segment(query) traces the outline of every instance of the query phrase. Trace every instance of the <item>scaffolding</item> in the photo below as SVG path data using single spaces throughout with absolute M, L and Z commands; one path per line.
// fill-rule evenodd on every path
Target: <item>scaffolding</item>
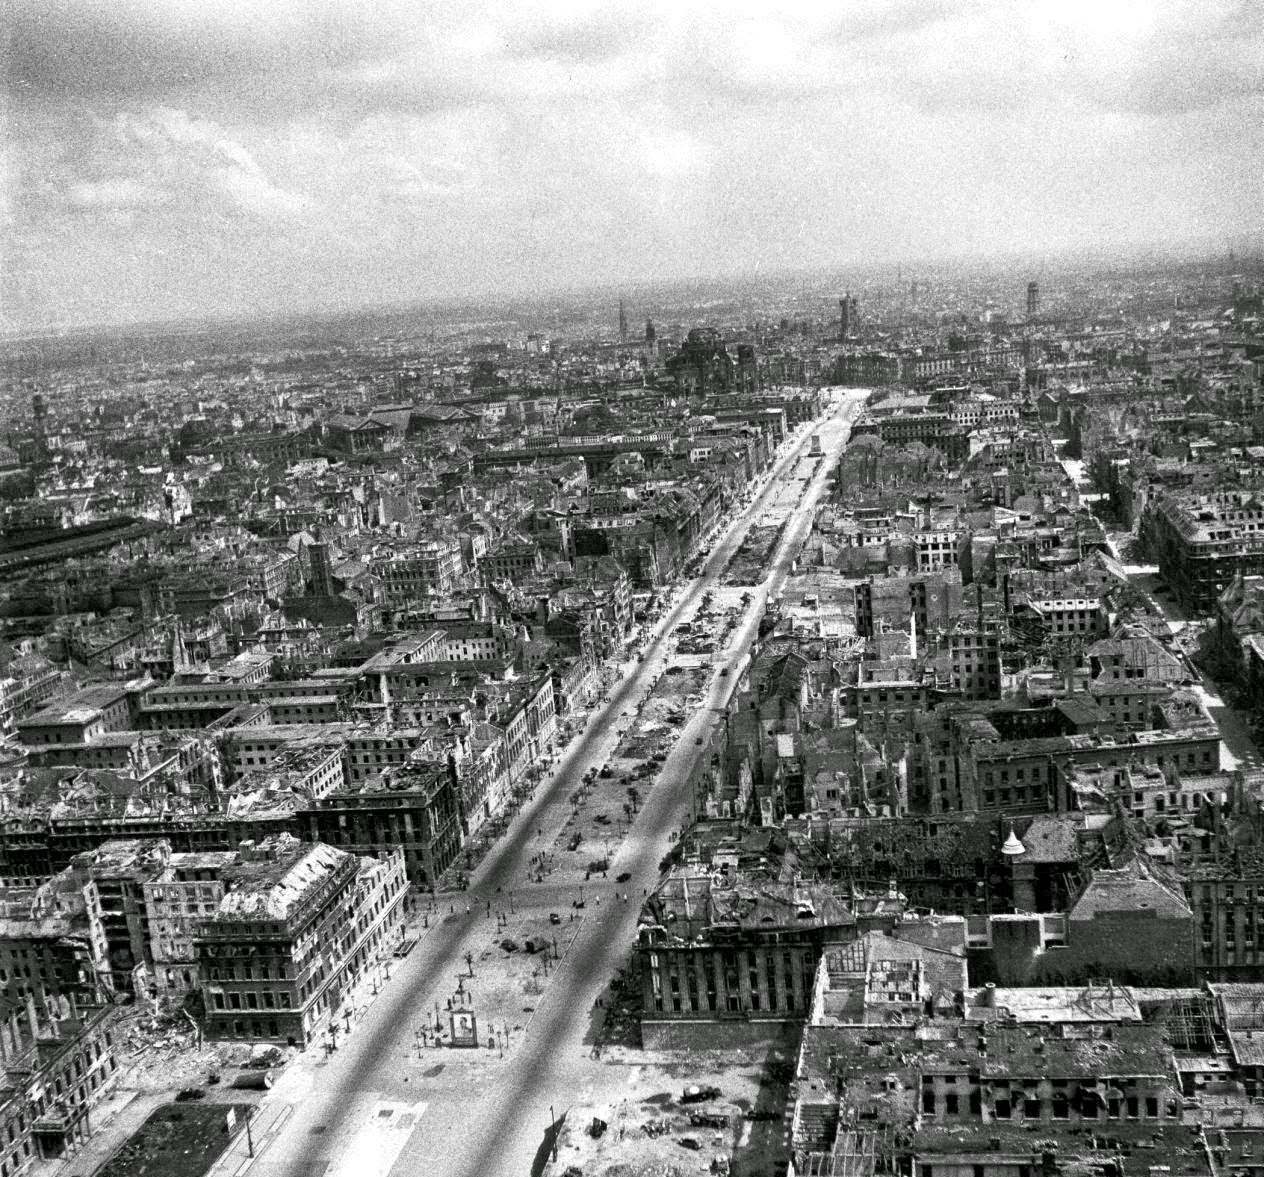
M 895 1172 L 894 1164 L 895 1156 L 891 1132 L 887 1125 L 861 1128 L 849 1127 L 841 1128 L 830 1152 L 819 1151 L 804 1153 L 796 1170 L 797 1177 L 877 1177 Z
M 1196 997 L 1178 999 L 1167 1005 L 1160 1016 L 1173 1051 L 1179 1054 L 1211 1054 L 1216 1049 L 1215 1022 L 1211 1000 L 1206 998 Z

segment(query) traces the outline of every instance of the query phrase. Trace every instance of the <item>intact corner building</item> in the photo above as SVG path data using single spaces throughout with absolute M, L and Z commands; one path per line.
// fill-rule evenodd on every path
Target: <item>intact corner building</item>
M 375 959 L 384 953 L 401 926 L 407 889 L 403 853 L 399 850 L 366 859 L 328 845 L 302 843 L 285 834 L 239 848 L 237 864 L 223 875 L 228 889 L 215 912 L 198 923 L 196 946 L 205 1007 L 207 1036 L 214 1039 L 268 1040 L 306 1047 L 326 1028 L 333 1036 L 341 1025 L 335 1021 L 346 993 L 362 978 Z
M 1218 598 L 1240 573 L 1247 575 L 1264 574 L 1264 503 L 1255 492 L 1235 491 L 1210 494 L 1158 494 L 1150 500 L 1141 520 L 1140 535 L 1158 564 L 1164 580 L 1187 608 L 1213 613 Z

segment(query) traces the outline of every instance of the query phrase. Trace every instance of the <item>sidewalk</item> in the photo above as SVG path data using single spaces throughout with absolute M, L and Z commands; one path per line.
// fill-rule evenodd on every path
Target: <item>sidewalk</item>
M 357 1023 L 363 1018 L 369 1007 L 393 982 L 394 975 L 403 967 L 409 958 L 423 951 L 425 942 L 433 930 L 442 922 L 438 906 L 430 897 L 417 892 L 415 905 L 403 925 L 405 936 L 416 937 L 417 941 L 406 958 L 395 958 L 393 950 L 399 939 L 392 939 L 380 949 L 377 957 L 367 963 L 360 978 L 343 996 L 342 1009 L 350 1008 L 352 1012 L 352 1024 Z M 307 1056 L 322 1057 L 323 1047 L 320 1042 L 315 1041 L 289 1062 L 291 1066 L 301 1061 Z M 340 1028 L 346 1023 L 341 1009 L 337 1016 Z
M 293 1111 L 293 1105 L 287 1103 L 265 1107 L 261 1104 L 256 1108 L 249 1122 L 249 1131 L 239 1131 L 228 1149 L 208 1171 L 206 1177 L 240 1177 L 249 1171 L 254 1162 L 268 1151 Z

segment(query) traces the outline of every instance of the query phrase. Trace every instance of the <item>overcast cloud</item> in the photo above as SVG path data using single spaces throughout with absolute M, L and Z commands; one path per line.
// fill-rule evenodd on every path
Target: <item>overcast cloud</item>
M 968 253 L 1030 251 L 1257 236 L 1264 204 L 1264 4 L 1126 0 L 836 0 L 832 3 L 507 3 L 329 0 L 226 3 L 222 0 L 11 0 L 5 14 L 0 325 L 23 328 L 545 289 L 584 282 L 689 277 Z

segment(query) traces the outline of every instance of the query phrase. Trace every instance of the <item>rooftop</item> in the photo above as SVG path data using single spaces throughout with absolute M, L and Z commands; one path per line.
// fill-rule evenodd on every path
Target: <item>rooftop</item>
M 206 919 L 218 922 L 252 920 L 285 921 L 295 914 L 309 894 L 331 879 L 352 856 L 341 850 L 322 844 L 303 843 L 289 835 L 282 834 L 266 840 L 257 847 L 243 844 L 235 864 L 224 872 L 225 884 L 229 889 L 215 913 Z

